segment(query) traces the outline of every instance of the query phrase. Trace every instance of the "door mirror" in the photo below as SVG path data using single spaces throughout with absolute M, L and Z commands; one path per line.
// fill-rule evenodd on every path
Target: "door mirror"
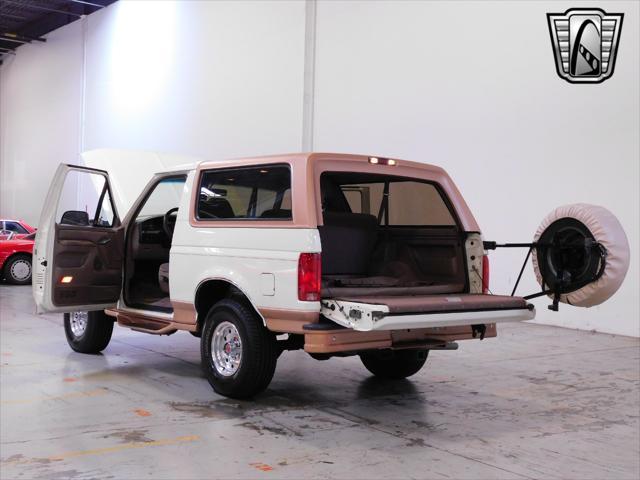
M 85 226 L 89 226 L 89 217 L 87 212 L 81 211 L 70 210 L 63 213 L 61 219 L 60 224 L 65 225 Z

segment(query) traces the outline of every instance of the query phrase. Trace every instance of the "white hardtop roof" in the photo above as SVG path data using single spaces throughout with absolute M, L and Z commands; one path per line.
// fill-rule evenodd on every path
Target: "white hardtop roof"
M 157 173 L 163 173 L 193 170 L 204 159 L 196 157 L 158 152 L 129 150 L 107 149 L 98 149 L 85 152 L 81 154 L 85 166 L 107 171 L 109 175 L 111 189 L 119 216 L 123 218 L 151 179 Z

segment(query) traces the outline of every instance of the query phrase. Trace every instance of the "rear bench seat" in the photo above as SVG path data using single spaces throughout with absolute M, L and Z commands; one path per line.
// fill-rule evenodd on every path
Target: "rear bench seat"
M 377 219 L 373 215 L 356 213 L 324 212 L 324 226 L 318 226 L 322 247 L 322 275 L 346 275 L 367 276 L 369 263 L 377 238 Z
M 322 274 L 323 278 L 321 296 L 325 298 L 335 298 L 339 296 L 364 295 L 425 295 L 462 292 L 465 284 L 444 284 L 440 283 L 402 286 L 398 278 L 386 276 L 371 276 L 371 261 L 378 237 L 378 223 L 375 216 L 367 214 L 340 212 L 324 212 L 324 225 L 318 226 L 322 247 Z

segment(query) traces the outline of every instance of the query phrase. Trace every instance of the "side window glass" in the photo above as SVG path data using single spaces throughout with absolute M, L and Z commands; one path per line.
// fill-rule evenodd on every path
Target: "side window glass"
M 384 187 L 383 183 L 370 183 L 366 184 L 343 185 L 340 187 L 348 203 L 352 213 L 359 213 L 377 215 L 379 210 L 383 195 Z
M 410 181 L 403 181 L 399 182 L 391 182 L 389 190 L 389 219 L 390 225 L 429 225 L 452 226 L 456 224 L 442 197 L 436 188 L 432 184 Z
M 5 222 L 5 224 L 4 229 L 19 234 L 25 234 L 29 232 L 23 227 L 19 224 L 15 222 Z
M 292 203 L 291 190 L 290 188 L 284 191 L 282 200 L 281 209 L 287 210 L 291 210 L 292 208 Z
M 289 167 L 285 165 L 270 165 L 265 166 L 235 169 L 210 170 L 203 173 L 200 184 L 200 192 L 197 211 L 200 220 L 237 219 L 287 220 L 292 218 L 291 201 L 291 175 Z
M 114 226 L 115 216 L 112 200 L 107 187 L 106 178 L 101 174 L 84 171 L 72 170 L 67 174 L 58 205 L 56 216 L 56 223 L 67 225 L 109 227 Z

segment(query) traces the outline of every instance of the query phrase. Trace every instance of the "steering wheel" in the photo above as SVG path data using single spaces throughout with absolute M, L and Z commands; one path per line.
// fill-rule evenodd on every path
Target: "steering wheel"
M 169 210 L 164 214 L 163 221 L 163 229 L 170 241 L 174 232 L 176 220 L 177 215 L 173 215 L 179 210 L 178 206 Z
M 0 230 L 0 236 L 5 236 L 6 234 L 7 238 L 4 240 L 11 240 L 15 234 L 15 232 L 14 231 L 6 230 Z

